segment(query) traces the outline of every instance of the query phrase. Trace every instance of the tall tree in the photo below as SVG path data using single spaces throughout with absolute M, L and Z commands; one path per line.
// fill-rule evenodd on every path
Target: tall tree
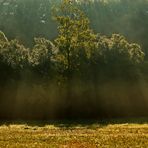
M 81 10 L 77 7 L 76 3 L 73 2 L 69 0 L 63 0 L 63 1 L 54 17 L 57 22 L 58 22 L 58 32 L 59 34 L 55 41 L 56 46 L 59 48 L 58 58 L 63 64 L 64 71 L 66 75 L 67 79 L 71 79 L 72 75 L 73 72 L 77 70 L 79 71 L 79 66 L 82 64 L 80 58 L 83 59 L 81 58 L 89 59 L 91 55 L 91 54 L 96 47 L 96 39 L 97 37 L 90 28 L 89 24 L 89 20 Z

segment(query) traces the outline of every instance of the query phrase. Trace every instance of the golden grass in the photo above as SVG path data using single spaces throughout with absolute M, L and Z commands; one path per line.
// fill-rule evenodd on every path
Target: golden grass
M 98 147 L 107 148 L 107 147 L 128 148 L 132 147 L 135 148 L 144 148 L 148 147 L 148 124 L 130 124 L 126 123 L 122 124 L 92 124 L 86 125 L 80 124 L 75 125 L 53 124 L 36 126 L 28 124 L 6 124 L 2 123 L 0 127 L 0 148 L 7 148 L 5 147 L 12 148 L 41 148 L 39 147 L 48 148 L 60 147 L 63 148 L 94 148 Z

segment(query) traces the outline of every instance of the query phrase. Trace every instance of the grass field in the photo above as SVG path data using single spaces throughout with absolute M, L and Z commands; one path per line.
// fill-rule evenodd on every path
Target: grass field
M 100 147 L 104 148 L 108 147 L 131 148 L 129 147 L 138 148 L 148 148 L 148 124 L 147 120 L 131 120 L 125 119 L 127 120 L 119 120 L 103 121 L 99 122 L 99 121 L 71 122 L 66 121 L 60 122 L 51 121 L 47 122 L 19 122 L 1 122 L 0 129 L 0 148 L 4 148 L 8 147 L 13 148 L 19 147 L 21 148 L 25 147 L 30 148 L 40 148 L 38 147 L 49 148 L 59 147 L 64 148 L 91 148 Z

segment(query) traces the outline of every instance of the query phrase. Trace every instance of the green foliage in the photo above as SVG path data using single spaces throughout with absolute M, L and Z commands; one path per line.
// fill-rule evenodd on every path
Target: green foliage
M 38 73 L 40 77 L 45 77 L 46 79 L 51 77 L 51 75 L 54 75 L 54 67 L 55 63 L 54 58 L 54 51 L 55 53 L 57 49 L 56 48 L 51 41 L 47 40 L 43 38 L 36 38 L 34 39 L 35 43 L 32 49 L 31 49 L 29 53 L 29 57 L 28 60 L 30 65 L 37 75 Z
M 132 115 L 129 105 L 120 103 L 123 101 L 132 102 L 131 98 L 138 99 L 137 103 L 134 101 L 137 113 L 141 112 L 146 115 L 145 109 L 148 106 L 144 103 L 147 92 L 143 95 L 140 87 L 147 88 L 147 85 L 141 83 L 147 74 L 146 65 L 148 64 L 144 61 L 145 55 L 140 45 L 135 43 L 131 43 L 123 36 L 119 34 L 112 34 L 110 37 L 97 34 L 91 29 L 89 20 L 85 13 L 80 9 L 78 4 L 69 0 L 64 0 L 59 7 L 58 6 L 54 12 L 54 18 L 57 23 L 57 29 L 58 35 L 51 41 L 41 37 L 35 38 L 32 47 L 28 48 L 21 44 L 17 39 L 13 40 L 8 40 L 2 31 L 0 34 L 0 88 L 4 88 L 0 91 L 0 117 L 3 113 L 1 110 L 1 106 L 6 115 L 12 115 L 9 111 L 15 108 L 15 103 L 8 112 L 5 109 L 5 105 L 13 101 L 11 100 L 18 100 L 28 109 L 27 111 L 22 109 L 22 115 L 26 115 L 39 117 L 43 116 L 46 120 L 50 113 L 54 113 L 54 108 L 58 109 L 56 113 L 58 117 L 65 115 L 72 117 L 72 115 L 80 117 L 84 113 L 90 117 L 103 114 L 110 115 L 110 111 L 118 114 L 121 108 L 127 109 L 126 111 L 122 110 L 121 114 L 125 115 L 129 110 Z M 30 38 L 29 33 L 30 31 L 25 28 L 24 30 Z M 108 3 L 103 3 L 105 8 L 108 6 Z M 23 2 L 19 1 L 23 10 Z M 20 17 L 22 15 L 18 16 L 19 20 L 23 22 Z M 111 110 L 106 113 L 106 108 Z M 35 13 L 34 8 L 31 13 Z M 35 111 L 31 108 L 35 106 Z M 42 111 L 38 110 L 42 107 Z M 107 27 L 110 31 L 110 26 Z M 37 24 L 38 28 L 41 26 Z M 140 78 L 144 75 L 143 79 Z M 28 26 L 31 25 L 27 23 Z M 82 110 L 85 105 L 85 108 Z
M 147 10 L 148 6 L 148 0 L 135 0 L 134 2 L 130 0 L 84 0 L 76 0 L 79 8 L 84 11 L 90 20 L 91 27 L 96 31 L 104 35 L 110 35 L 113 33 L 118 33 L 123 35 L 129 40 L 133 42 L 137 42 L 145 51 L 146 57 L 147 59 L 147 54 L 148 44 L 147 40 L 148 36 L 147 32 L 148 16 Z M 57 36 L 57 27 L 54 21 L 52 20 L 51 9 L 54 3 L 59 4 L 62 0 L 15 0 L 10 2 L 10 0 L 2 0 L 0 3 L 0 29 L 10 38 L 16 38 L 23 41 L 26 45 L 31 47 L 33 44 L 33 37 L 44 37 L 51 40 Z
M 39 65 L 47 61 L 48 62 L 50 63 L 50 60 L 52 59 L 50 59 L 52 55 L 52 49 L 50 41 L 47 40 L 43 38 L 35 38 L 35 44 L 30 53 L 30 55 L 29 59 L 30 63 L 34 66 Z
M 103 36 L 100 37 L 98 43 L 98 49 L 103 57 L 104 62 L 108 63 L 112 63 L 113 62 L 118 63 L 122 62 L 123 64 L 128 62 L 129 63 L 137 64 L 142 62 L 144 59 L 144 53 L 139 45 L 134 43 L 130 43 L 122 36 L 118 34 L 113 34 L 110 38 Z
M 113 72 L 117 73 L 121 70 L 118 69 L 121 67 L 124 69 L 122 71 L 130 65 L 134 65 L 135 66 L 142 63 L 144 59 L 144 53 L 139 45 L 134 43 L 130 43 L 126 40 L 124 36 L 118 34 L 114 34 L 110 37 L 95 34 L 91 28 L 90 30 L 90 24 L 89 20 L 86 16 L 83 11 L 79 9 L 77 3 L 68 0 L 64 0 L 59 7 L 56 8 L 54 12 L 54 19 L 56 20 L 58 27 L 58 36 L 54 39 L 53 43 L 45 38 L 35 38 L 33 47 L 30 49 L 26 48 L 22 45 L 16 40 L 12 40 L 10 41 L 5 37 L 4 33 L 0 32 L 0 56 L 2 61 L 12 68 L 30 68 L 41 76 L 50 77 L 48 76 L 54 73 L 58 74 L 58 76 L 54 75 L 55 79 L 61 76 L 66 78 L 71 79 L 76 76 L 80 76 L 87 79 L 95 75 L 99 75 L 100 72 L 105 74 L 112 69 Z
M 8 43 L 8 41 L 1 44 L 0 49 L 1 52 L 0 53 L 2 57 L 3 61 L 7 63 L 7 65 L 9 65 L 14 68 L 23 68 L 26 64 L 27 66 L 28 54 L 28 50 L 16 40 L 14 40 L 10 41 Z
M 59 48 L 58 57 L 60 57 L 59 60 L 63 63 L 64 67 L 68 74 L 69 75 L 71 75 L 71 72 L 75 70 L 78 71 L 80 70 L 79 67 L 81 63 L 82 60 L 89 59 L 93 51 L 96 47 L 96 36 L 90 28 L 89 25 L 89 20 L 82 11 L 75 6 L 75 4 L 73 4 L 69 1 L 65 0 L 60 7 L 60 15 L 56 15 L 55 18 L 55 19 L 58 23 L 58 31 L 59 33 L 58 38 L 55 39 L 55 45 Z

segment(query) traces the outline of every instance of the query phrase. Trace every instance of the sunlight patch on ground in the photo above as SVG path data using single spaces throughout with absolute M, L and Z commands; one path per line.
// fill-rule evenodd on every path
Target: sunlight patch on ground
M 4 124 L 0 126 L 0 147 L 25 147 L 29 148 L 36 147 L 54 147 L 73 147 L 71 148 L 78 147 L 88 147 L 92 148 L 99 147 L 124 147 L 122 148 L 131 147 L 146 147 L 148 144 L 148 124 L 135 124 L 131 123 L 131 124 L 127 123 L 121 124 L 99 124 L 96 123 L 92 124 L 69 124 L 71 125 L 63 124 L 46 124 L 41 126 L 40 124 L 33 125 L 27 124 Z

